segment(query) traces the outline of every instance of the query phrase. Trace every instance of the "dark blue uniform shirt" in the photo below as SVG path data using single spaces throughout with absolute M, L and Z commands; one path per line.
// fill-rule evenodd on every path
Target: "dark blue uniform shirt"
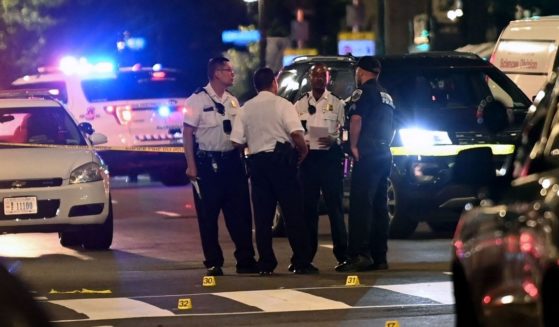
M 374 78 L 362 84 L 352 95 L 348 114 L 350 118 L 354 115 L 358 115 L 362 117 L 362 125 L 358 143 L 358 149 L 361 155 L 369 154 L 376 151 L 376 149 L 382 148 L 387 149 L 392 139 L 394 132 L 393 122 L 394 106 L 392 98 L 382 86 Z

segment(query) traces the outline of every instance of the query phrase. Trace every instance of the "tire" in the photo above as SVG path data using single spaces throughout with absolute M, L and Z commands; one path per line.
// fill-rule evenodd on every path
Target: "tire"
M 273 237 L 284 237 L 286 236 L 284 223 L 283 216 L 280 206 L 277 203 L 272 228 L 272 233 Z
M 460 264 L 455 259 L 452 264 L 452 269 L 453 275 L 452 275 L 455 300 L 456 327 L 479 327 L 481 326 L 471 293 L 469 285 L 464 272 Z
M 58 233 L 59 237 L 59 241 L 62 246 L 65 247 L 73 247 L 82 246 L 83 232 L 79 231 L 66 231 L 64 232 L 60 232 Z
M 406 212 L 405 200 L 403 200 L 398 190 L 397 184 L 393 182 L 393 178 L 389 178 L 388 181 L 387 195 L 389 219 L 389 234 L 391 238 L 405 239 L 410 237 L 414 232 L 418 224 L 418 221 L 410 217 Z
M 83 245 L 82 243 L 83 248 L 90 250 L 108 250 L 112 244 L 113 236 L 113 213 L 112 204 L 109 199 L 109 212 L 107 217 L 104 223 L 98 226 L 93 227 L 85 231 L 84 232 Z

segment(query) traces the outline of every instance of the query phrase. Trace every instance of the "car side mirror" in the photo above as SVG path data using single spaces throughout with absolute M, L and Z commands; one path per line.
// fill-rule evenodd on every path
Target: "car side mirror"
M 95 132 L 92 126 L 89 122 L 81 122 L 83 123 L 79 123 L 78 126 L 82 132 L 86 133 L 87 135 L 91 135 Z
M 90 141 L 95 145 L 103 144 L 107 143 L 107 136 L 101 133 L 97 133 L 93 132 L 89 137 Z

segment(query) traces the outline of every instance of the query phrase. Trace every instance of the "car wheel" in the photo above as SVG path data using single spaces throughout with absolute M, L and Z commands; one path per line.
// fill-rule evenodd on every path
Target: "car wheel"
M 168 186 L 183 186 L 188 184 L 189 180 L 184 171 L 179 171 L 175 169 L 170 169 L 166 171 L 162 171 L 157 173 L 156 177 L 163 185 Z
M 72 247 L 81 246 L 83 237 L 83 232 L 79 231 L 67 231 L 63 232 L 59 232 L 59 240 L 60 244 L 64 247 Z
M 397 185 L 390 177 L 388 180 L 387 196 L 389 219 L 389 234 L 391 238 L 409 238 L 414 232 L 417 226 L 418 222 L 410 217 L 406 212 L 405 202 L 400 195 Z
M 452 264 L 452 269 L 453 275 L 452 275 L 455 300 L 456 327 L 469 327 L 467 326 L 476 327 L 481 326 L 478 317 L 467 280 L 464 271 L 459 263 L 455 259 Z
M 274 216 L 272 228 L 272 233 L 273 237 L 284 237 L 286 236 L 284 223 L 282 211 L 279 205 L 280 204 L 277 204 Z
M 84 232 L 83 246 L 85 249 L 96 250 L 108 250 L 112 244 L 113 236 L 113 213 L 112 204 L 109 199 L 109 212 L 107 217 L 104 223 L 98 226 L 96 226 Z

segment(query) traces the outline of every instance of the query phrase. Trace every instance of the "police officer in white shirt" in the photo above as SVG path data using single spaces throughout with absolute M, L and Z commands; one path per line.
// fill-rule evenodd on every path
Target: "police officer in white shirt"
M 253 79 L 258 95 L 245 103 L 234 125 L 231 140 L 240 147 L 247 145 L 250 154 L 248 159 L 252 190 L 252 202 L 254 207 L 256 240 L 259 256 L 258 262 L 261 275 L 271 275 L 278 264 L 272 246 L 272 225 L 276 204 L 279 203 L 284 215 L 287 235 L 293 252 L 291 263 L 295 274 L 318 274 L 318 269 L 311 264 L 310 247 L 306 225 L 303 219 L 303 208 L 302 191 L 298 175 L 298 165 L 305 157 L 308 151 L 304 140 L 303 129 L 293 104 L 277 95 L 278 86 L 273 71 L 268 68 L 261 68 L 255 72 Z
M 309 154 L 301 166 L 301 171 L 304 195 L 305 219 L 309 227 L 312 253 L 313 258 L 317 252 L 318 238 L 318 209 L 321 190 L 330 220 L 331 231 L 333 246 L 333 252 L 339 264 L 346 260 L 347 238 L 347 232 L 344 219 L 343 200 L 343 162 L 344 154 L 340 145 L 340 129 L 344 123 L 344 102 L 325 88 L 329 81 L 329 72 L 327 66 L 323 64 L 317 64 L 311 67 L 309 77 L 311 90 L 303 95 L 295 104 L 301 120 L 307 131 L 305 137 L 310 147 Z
M 204 264 L 208 270 L 207 275 L 218 276 L 223 275 L 222 267 L 224 262 L 223 254 L 218 239 L 218 217 L 221 210 L 224 212 L 225 222 L 236 248 L 234 254 L 237 260 L 236 269 L 237 273 L 258 273 L 252 239 L 252 218 L 248 185 L 248 180 L 240 152 L 234 148 L 229 136 L 232 129 L 232 123 L 240 109 L 238 100 L 225 89 L 233 84 L 234 72 L 228 59 L 223 57 L 214 57 L 208 63 L 209 84 L 199 89 L 187 99 L 184 120 L 183 140 L 187 164 L 186 174 L 192 182 L 195 190 L 195 202 L 203 250 L 205 259 Z

